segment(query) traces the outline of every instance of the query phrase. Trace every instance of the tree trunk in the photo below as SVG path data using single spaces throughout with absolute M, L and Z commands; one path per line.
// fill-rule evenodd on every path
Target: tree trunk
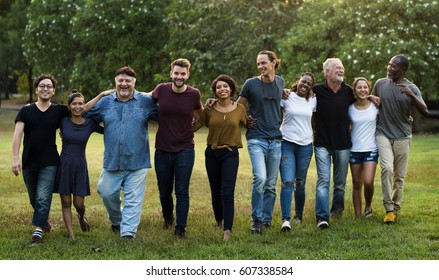
M 33 84 L 33 78 L 32 80 L 33 70 L 31 66 L 30 66 L 28 70 L 28 77 L 29 93 L 29 98 L 28 103 L 32 103 L 33 101 L 33 95 L 34 91 Z

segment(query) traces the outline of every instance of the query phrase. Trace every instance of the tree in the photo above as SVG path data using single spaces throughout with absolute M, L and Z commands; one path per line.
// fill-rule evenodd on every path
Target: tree
M 30 0 L 14 0 L 12 1 L 5 1 L 1 3 L 2 11 L 0 18 L 0 28 L 2 31 L 0 34 L 0 55 L 1 67 L 0 71 L 1 75 L 1 87 L 0 91 L 5 91 L 5 98 L 8 99 L 10 98 L 9 94 L 11 89 L 16 90 L 16 85 L 12 83 L 17 81 L 18 77 L 29 70 L 29 66 L 26 62 L 23 52 L 22 45 L 22 37 L 27 21 L 26 11 L 28 6 L 29 6 Z
M 28 63 L 34 67 L 34 72 L 38 75 L 41 73 L 50 73 L 54 75 L 59 82 L 57 93 L 54 98 L 60 102 L 66 100 L 65 90 L 69 89 L 72 85 L 70 78 L 72 69 L 74 62 L 74 55 L 77 51 L 80 45 L 72 32 L 72 21 L 77 11 L 87 1 L 83 0 L 65 0 L 61 1 L 55 0 L 43 0 L 41 1 L 32 1 L 28 11 L 29 20 L 25 30 L 23 47 Z
M 191 73 L 191 84 L 210 94 L 210 83 L 218 75 L 224 73 L 234 77 L 240 85 L 248 78 L 255 75 L 257 71 L 255 64 L 257 54 L 262 50 L 267 49 L 278 52 L 277 40 L 284 36 L 286 31 L 291 27 L 297 5 L 296 0 L 292 3 L 285 0 L 281 1 L 247 0 L 197 1 L 193 0 L 185 1 L 175 1 L 167 8 L 168 16 L 166 23 L 169 27 L 170 36 L 166 48 L 171 58 L 186 57 L 192 62 L 193 66 Z
M 103 89 L 112 88 L 113 84 L 114 72 L 122 66 L 128 65 L 134 68 L 138 74 L 137 85 L 145 90 L 152 90 L 157 81 L 154 75 L 162 70 L 164 63 L 168 63 L 168 57 L 164 50 L 168 37 L 167 27 L 164 22 L 166 16 L 164 9 L 170 1 L 157 0 L 119 1 L 95 0 L 89 1 L 78 12 L 74 22 L 74 32 L 81 43 L 81 48 L 76 52 L 75 67 L 72 78 L 76 83 L 83 85 L 85 91 L 96 93 Z
M 124 65 L 131 65 L 138 73 L 138 85 L 150 89 L 154 83 L 152 75 L 161 69 L 161 62 L 164 56 L 163 47 L 167 39 L 167 31 L 163 24 L 165 15 L 163 10 L 169 1 L 152 0 L 126 1 L 113 0 L 109 1 L 99 0 L 78 0 L 70 1 L 45 0 L 32 2 L 29 12 L 29 22 L 26 29 L 25 38 L 25 47 L 27 58 L 35 67 L 36 72 L 49 72 L 55 75 L 60 83 L 59 91 L 63 101 L 66 97 L 63 92 L 74 88 L 80 90 L 88 97 L 93 96 L 100 91 L 113 87 L 112 80 L 115 70 Z
M 292 82 L 296 80 L 301 72 L 311 71 L 317 74 L 318 80 L 323 81 L 322 68 L 322 62 L 329 57 L 337 57 L 341 58 L 346 69 L 346 82 L 350 84 L 355 76 L 363 76 L 371 80 L 375 80 L 386 75 L 385 67 L 392 56 L 403 52 L 410 58 L 411 66 L 407 77 L 420 86 L 425 99 L 437 98 L 436 85 L 439 72 L 439 66 L 437 59 L 439 52 L 439 33 L 437 19 L 439 13 L 437 1 L 423 0 L 348 0 L 342 1 L 322 0 L 320 1 L 310 1 L 302 5 L 298 12 L 298 16 L 294 26 L 289 32 L 285 40 L 280 43 L 284 60 L 286 59 L 287 79 Z

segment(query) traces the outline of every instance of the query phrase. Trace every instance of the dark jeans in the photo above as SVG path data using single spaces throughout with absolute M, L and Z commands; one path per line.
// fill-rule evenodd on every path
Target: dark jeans
M 32 221 L 32 225 L 40 227 L 47 227 L 50 209 L 51 205 L 57 166 L 46 166 L 46 167 L 31 169 L 24 169 L 22 173 L 24 180 L 28 193 L 30 202 L 34 210 Z
M 162 209 L 163 218 L 170 221 L 174 219 L 173 211 L 174 207 L 172 193 L 175 185 L 176 207 L 176 227 L 183 229 L 186 227 L 189 208 L 189 185 L 195 157 L 194 147 L 190 147 L 177 153 L 156 150 L 155 155 L 155 166 Z
M 232 151 L 230 151 L 226 148 L 218 149 L 214 149 L 207 147 L 205 151 L 205 164 L 209 180 L 211 191 L 212 201 L 212 205 L 216 221 L 224 221 L 223 230 L 231 230 L 233 225 L 234 213 L 234 194 L 239 163 L 239 153 L 237 147 L 231 147 Z

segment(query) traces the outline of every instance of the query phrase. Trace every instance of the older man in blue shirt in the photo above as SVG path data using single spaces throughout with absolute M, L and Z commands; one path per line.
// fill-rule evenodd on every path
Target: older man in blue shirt
M 104 123 L 104 143 L 105 147 L 103 167 L 98 184 L 98 191 L 106 208 L 110 220 L 112 224 L 111 229 L 116 232 L 120 231 L 121 238 L 126 239 L 135 238 L 140 220 L 145 189 L 147 171 L 151 167 L 148 134 L 148 120 L 157 120 L 157 105 L 151 96 L 134 89 L 136 78 L 136 73 L 131 67 L 123 67 L 116 71 L 115 81 L 116 85 L 116 91 L 100 100 L 87 115 L 96 121 Z M 124 193 L 124 206 L 121 207 L 120 190 Z

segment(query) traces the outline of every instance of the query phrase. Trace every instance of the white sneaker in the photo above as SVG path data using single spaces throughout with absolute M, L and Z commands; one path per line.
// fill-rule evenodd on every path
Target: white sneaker
M 281 230 L 284 231 L 290 231 L 291 229 L 290 221 L 288 220 L 284 220 L 283 225 L 282 223 Z
M 317 228 L 324 229 L 328 228 L 329 227 L 329 223 L 325 220 L 321 219 L 319 220 L 318 220 L 317 224 Z

